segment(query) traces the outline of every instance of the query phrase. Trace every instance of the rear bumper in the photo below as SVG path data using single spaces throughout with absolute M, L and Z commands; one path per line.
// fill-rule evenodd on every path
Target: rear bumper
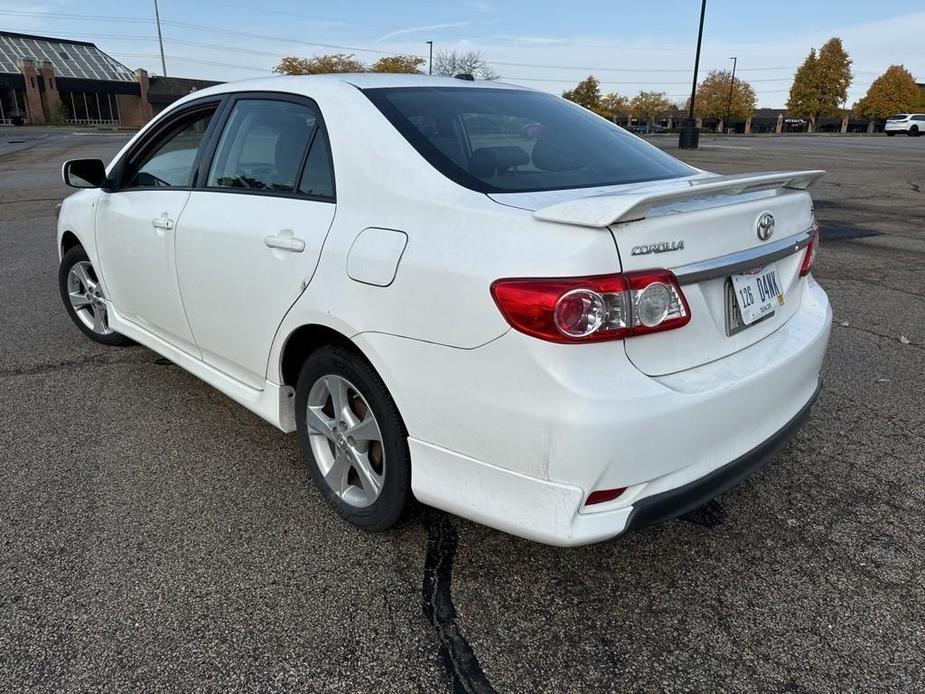
M 579 347 L 554 345 L 513 332 L 475 350 L 451 349 L 383 335 L 366 335 L 358 341 L 380 371 L 398 405 L 410 435 L 413 493 L 425 503 L 515 535 L 554 545 L 577 545 L 606 540 L 633 526 L 680 514 L 733 486 L 760 467 L 798 428 L 816 394 L 833 315 L 824 291 L 809 278 L 798 311 L 778 330 L 745 349 L 713 362 L 665 376 L 647 377 L 630 363 L 620 345 L 604 343 Z M 591 491 L 625 486 L 626 491 L 615 500 L 588 507 L 584 502 Z
M 639 499 L 635 503 L 603 512 L 580 513 L 586 492 L 574 486 L 541 480 L 509 471 L 415 439 L 409 439 L 413 463 L 413 488 L 418 499 L 422 502 L 517 536 L 556 546 L 576 546 L 610 539 L 628 530 L 676 518 L 700 506 L 740 484 L 773 460 L 777 453 L 797 432 L 807 419 L 821 385 L 820 380 L 812 397 L 786 425 L 746 454 L 686 484 Z
M 774 459 L 781 448 L 789 442 L 809 417 L 811 408 L 822 388 L 821 378 L 812 397 L 786 425 L 769 438 L 741 457 L 688 484 L 644 498 L 634 505 L 626 524 L 627 530 L 677 518 L 699 507 L 743 482 Z

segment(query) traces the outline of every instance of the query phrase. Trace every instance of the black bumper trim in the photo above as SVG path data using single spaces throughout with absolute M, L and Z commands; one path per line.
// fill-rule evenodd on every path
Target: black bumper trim
M 789 422 L 769 438 L 741 457 L 688 484 L 642 499 L 634 505 L 627 523 L 626 529 L 636 528 L 676 518 L 693 510 L 740 484 L 771 461 L 779 451 L 796 433 L 805 422 L 823 384 L 820 380 L 811 398 Z

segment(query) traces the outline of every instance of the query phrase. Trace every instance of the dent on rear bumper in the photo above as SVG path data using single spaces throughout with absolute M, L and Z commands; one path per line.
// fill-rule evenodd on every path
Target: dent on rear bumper
M 579 487 L 542 480 L 498 467 L 410 437 L 409 442 L 412 459 L 412 491 L 421 502 L 520 537 L 556 546 L 573 546 L 605 540 L 621 533 L 625 528 L 632 509 L 622 508 L 592 515 L 582 515 L 578 513 L 585 494 Z

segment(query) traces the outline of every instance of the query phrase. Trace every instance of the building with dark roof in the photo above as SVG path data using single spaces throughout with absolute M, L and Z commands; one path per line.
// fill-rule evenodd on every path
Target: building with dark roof
M 153 112 L 156 114 L 181 97 L 204 88 L 218 84 L 220 82 L 182 78 L 153 76 L 149 81 L 148 100 L 152 106 Z
M 0 31 L 0 125 L 22 124 L 67 123 L 78 125 L 117 125 L 138 128 L 168 104 L 195 90 L 216 83 L 197 80 L 160 77 L 149 78 L 146 71 L 130 69 L 88 42 Z

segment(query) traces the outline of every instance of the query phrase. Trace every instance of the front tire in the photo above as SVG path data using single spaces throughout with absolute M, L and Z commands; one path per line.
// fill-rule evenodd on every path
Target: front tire
M 389 529 L 400 519 L 410 496 L 410 454 L 407 442 L 407 432 L 395 404 L 382 380 L 370 364 L 354 352 L 338 346 L 326 346 L 312 353 L 303 366 L 297 383 L 295 404 L 297 429 L 304 458 L 316 485 L 341 517 L 359 528 L 373 532 Z
M 917 125 L 913 125 L 909 130 L 908 133 L 910 137 L 918 137 L 920 133 Z
M 110 346 L 125 346 L 133 343 L 130 339 L 113 331 L 109 326 L 108 317 L 108 309 L 109 303 L 103 292 L 96 272 L 85 250 L 80 246 L 75 246 L 65 253 L 59 266 L 58 280 L 61 297 L 68 315 L 78 328 L 88 337 L 98 343 Z

